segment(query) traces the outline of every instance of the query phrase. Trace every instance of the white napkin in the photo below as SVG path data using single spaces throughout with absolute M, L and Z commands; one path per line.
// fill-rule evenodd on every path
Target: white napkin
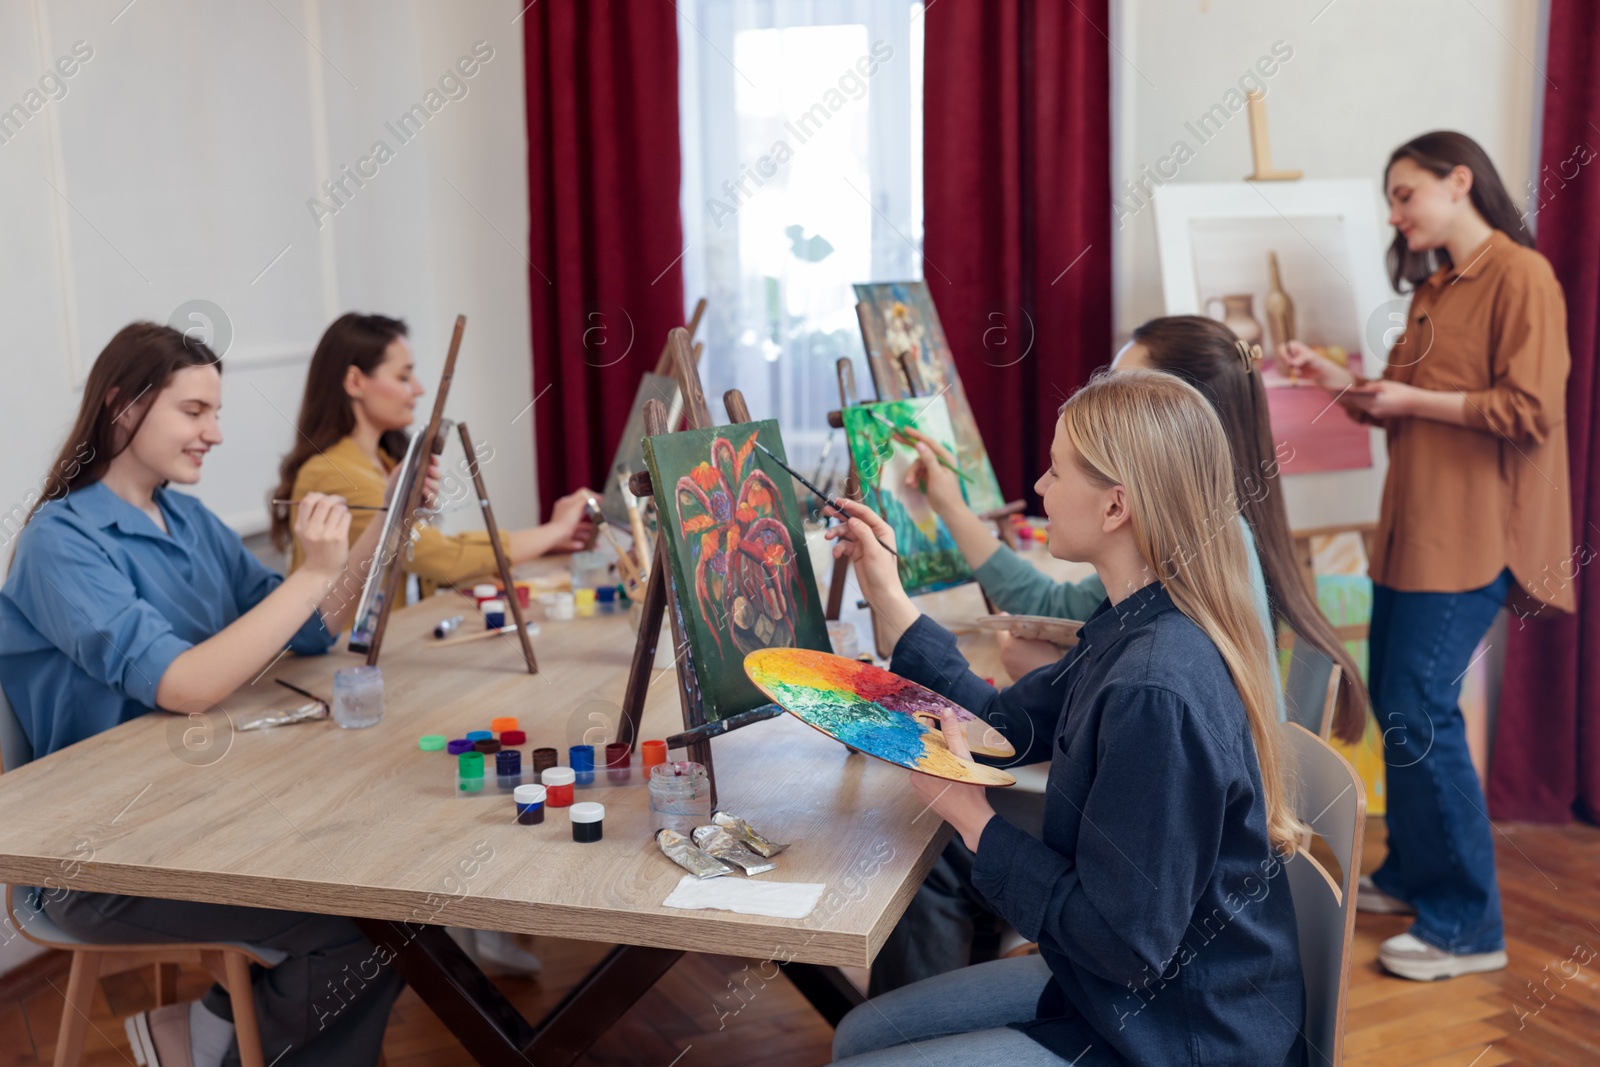
M 753 880 L 727 876 L 703 880 L 686 873 L 664 902 L 664 906 L 682 909 L 722 909 L 740 913 L 782 918 L 803 918 L 810 914 L 826 887 L 824 883 L 791 883 Z

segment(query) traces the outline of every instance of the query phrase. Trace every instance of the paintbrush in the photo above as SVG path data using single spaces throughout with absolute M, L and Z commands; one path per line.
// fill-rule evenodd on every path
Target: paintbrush
M 615 473 L 626 508 L 633 539 L 633 548 L 634 558 L 641 580 L 648 572 L 650 565 L 644 525 L 638 505 L 638 499 L 632 492 L 629 485 L 630 473 L 625 464 L 618 464 Z
M 908 435 L 903 427 L 898 426 L 877 412 L 867 408 L 868 414 L 882 422 L 891 429 L 892 433 L 902 441 L 915 447 L 916 440 Z M 939 464 L 949 470 L 964 482 L 971 483 L 971 478 L 963 472 L 955 465 L 941 456 L 931 448 L 929 450 Z
M 371 506 L 350 504 L 346 503 L 347 510 L 378 511 L 384 511 L 388 510 L 387 506 Z M 304 501 L 298 500 L 291 500 L 275 499 L 270 502 L 272 506 L 281 507 L 298 506 Z
M 282 679 L 273 679 L 276 683 L 299 694 L 312 700 L 326 705 L 330 703 L 327 699 L 323 698 L 300 687 Z
M 766 455 L 827 505 L 844 517 L 847 513 L 839 501 L 829 497 L 767 448 L 758 439 L 752 438 L 753 445 Z M 886 544 L 874 534 L 874 539 L 887 551 L 899 559 L 899 554 L 895 549 Z

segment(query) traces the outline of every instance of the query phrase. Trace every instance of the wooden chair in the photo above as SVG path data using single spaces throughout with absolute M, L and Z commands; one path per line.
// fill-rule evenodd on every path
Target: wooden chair
M 1338 881 L 1303 847 L 1284 867 L 1295 908 L 1302 968 L 1306 989 L 1305 1031 L 1314 1067 L 1339 1067 L 1342 1059 L 1355 913 L 1366 809 L 1365 788 L 1349 763 L 1326 743 L 1296 723 L 1284 723 L 1280 728 L 1299 765 L 1295 783 L 1295 812 L 1329 848 L 1341 871 Z
M 53 1061 L 54 1067 L 76 1067 L 81 1058 L 96 988 L 99 978 L 147 966 L 154 966 L 158 1007 L 176 1001 L 176 967 L 185 964 L 202 967 L 229 993 L 242 1067 L 265 1067 L 251 984 L 250 965 L 274 967 L 288 955 L 278 950 L 239 943 L 94 944 L 82 941 L 58 928 L 29 895 L 19 908 L 15 887 L 6 886 L 6 912 L 12 925 L 27 939 L 47 948 L 70 953 L 72 959 Z M 9 771 L 31 759 L 32 754 L 13 709 L 0 690 L 0 766 Z

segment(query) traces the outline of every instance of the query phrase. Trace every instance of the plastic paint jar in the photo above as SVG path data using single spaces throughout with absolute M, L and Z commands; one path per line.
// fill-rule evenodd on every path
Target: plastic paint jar
M 474 746 L 476 751 L 486 754 L 494 754 L 499 752 L 502 747 L 501 742 L 493 738 L 487 738 L 475 741 Z
M 569 747 L 569 765 L 577 776 L 577 782 L 586 785 L 593 783 L 594 761 L 593 745 L 577 745 Z
M 368 665 L 336 669 L 332 690 L 332 718 L 343 729 L 356 729 L 370 727 L 381 721 L 384 710 L 384 693 L 382 676 L 379 667 Z
M 589 617 L 596 614 L 596 591 L 591 588 L 576 589 L 573 594 L 576 615 L 580 617 Z
M 547 803 L 552 808 L 572 806 L 574 799 L 574 788 L 575 774 L 571 768 L 558 766 L 546 769 L 541 775 L 541 780 L 547 791 Z
M 532 771 L 537 775 L 550 768 L 555 767 L 558 763 L 558 754 L 556 748 L 543 747 L 534 749 L 532 753 Z
M 465 738 L 448 740 L 447 747 L 448 754 L 457 756 L 465 752 L 474 751 L 475 742 Z
M 595 591 L 595 596 L 598 613 L 603 614 L 613 614 L 617 609 L 617 591 L 615 586 L 603 586 Z
M 512 728 L 501 731 L 499 739 L 502 745 L 508 747 L 520 746 L 526 744 L 526 732 L 519 729 Z
M 496 753 L 496 774 L 498 787 L 504 791 L 514 790 L 522 784 L 522 760 L 521 753 L 515 750 L 504 750 Z
M 508 731 L 519 729 L 519 720 L 515 717 L 505 716 L 507 717 L 497 717 L 491 720 L 490 729 L 492 733 L 499 734 Z
M 427 752 L 445 750 L 448 741 L 444 735 L 436 734 L 427 734 L 419 736 L 419 750 Z
M 499 588 L 494 583 L 481 583 L 474 586 L 472 592 L 472 598 L 481 607 L 484 602 L 495 599 L 499 594 Z
M 572 592 L 560 592 L 541 597 L 541 602 L 544 607 L 547 619 L 553 621 L 569 621 L 575 617 L 575 602 Z
M 667 762 L 667 746 L 665 740 L 646 740 L 641 745 L 641 764 L 648 775 L 650 767 Z
M 592 843 L 603 839 L 603 821 L 605 809 L 602 804 L 594 802 L 584 802 L 572 805 L 570 813 L 573 841 L 581 843 Z
M 605 745 L 605 756 L 608 780 L 613 781 L 627 781 L 631 774 L 631 746 L 625 742 L 616 742 Z
M 710 822 L 711 814 L 710 786 L 704 767 L 697 762 L 683 761 L 662 763 L 651 767 L 648 791 L 653 830 L 670 829 L 685 835 L 691 834 L 694 828 Z
M 457 775 L 457 795 L 470 795 L 482 793 L 485 787 L 483 754 L 475 751 L 462 753 L 458 758 Z
M 475 742 L 481 740 L 491 739 L 494 735 L 491 731 L 481 730 L 468 731 L 464 736 L 467 740 Z
M 538 825 L 544 822 L 547 791 L 545 786 L 536 784 L 518 786 L 514 791 L 513 796 L 516 812 L 516 820 L 521 825 Z

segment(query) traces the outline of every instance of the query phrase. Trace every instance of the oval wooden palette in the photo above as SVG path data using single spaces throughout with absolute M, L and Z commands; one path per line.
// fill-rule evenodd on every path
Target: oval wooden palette
M 957 757 L 949 750 L 939 724 L 941 709 L 951 710 L 966 727 L 969 746 L 973 753 L 1002 759 L 1016 754 L 1014 748 L 999 733 L 976 716 L 933 691 L 873 665 L 822 652 L 792 648 L 774 648 L 755 651 L 744 658 L 745 671 L 755 685 L 786 711 L 836 740 L 886 762 L 953 781 L 988 786 L 1010 786 L 1016 779 L 1007 772 Z

